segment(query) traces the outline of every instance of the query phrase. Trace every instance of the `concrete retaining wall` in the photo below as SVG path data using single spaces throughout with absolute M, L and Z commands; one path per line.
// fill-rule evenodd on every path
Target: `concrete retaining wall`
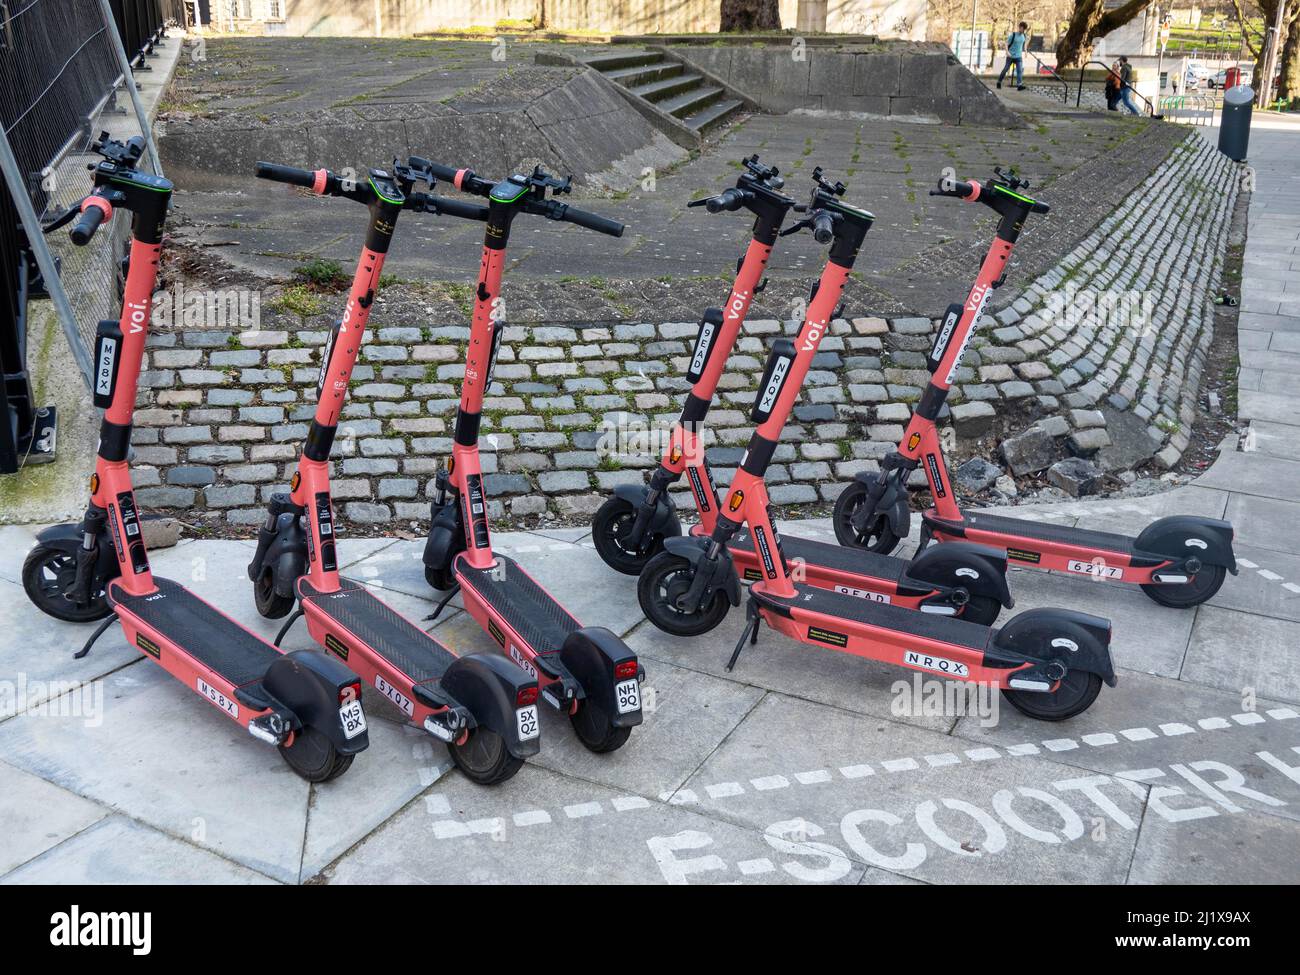
M 243 180 L 259 159 L 296 160 L 302 165 L 360 169 L 383 162 L 372 153 L 456 156 L 482 172 L 515 171 L 523 161 L 536 161 L 555 171 L 572 174 L 579 183 L 619 189 L 639 178 L 642 167 L 667 165 L 683 159 L 685 153 L 584 70 L 530 67 L 523 70 L 554 79 L 554 88 L 521 109 L 475 111 L 476 104 L 404 103 L 354 104 L 285 119 L 229 114 L 214 120 L 169 121 L 159 144 L 165 170 L 178 185 L 194 188 L 219 187 L 236 176 Z
M 672 53 L 716 75 L 755 99 L 764 109 L 778 114 L 795 110 L 851 111 L 881 116 L 928 117 L 945 123 L 1021 127 L 1025 124 L 940 44 L 894 44 L 837 49 L 808 47 L 798 60 L 786 46 L 672 46 Z

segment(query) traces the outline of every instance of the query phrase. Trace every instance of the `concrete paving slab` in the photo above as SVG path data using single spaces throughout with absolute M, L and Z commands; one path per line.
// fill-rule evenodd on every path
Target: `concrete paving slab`
M 1295 428 L 1286 424 L 1280 424 L 1262 420 L 1253 420 L 1249 425 L 1249 440 L 1253 449 L 1266 454 L 1300 461 L 1300 442 L 1297 438 Z M 1268 376 L 1280 376 L 1288 380 L 1292 378 L 1288 373 L 1269 373 Z
M 275 883 L 271 879 L 207 851 L 121 816 L 113 816 L 70 839 L 22 867 L 0 878 L 0 884 L 11 885 L 39 884 L 79 885 L 234 884 L 242 885 Z
M 487 884 L 797 882 L 858 883 L 865 871 L 842 854 L 826 855 L 797 843 L 708 818 L 684 806 L 649 801 L 527 765 L 502 788 L 481 789 L 458 775 L 451 777 L 423 802 L 414 803 L 323 873 L 329 883 L 464 883 Z
M 1300 462 L 1286 458 L 1273 456 L 1257 451 L 1242 453 L 1235 457 L 1232 465 L 1220 465 L 1208 471 L 1198 479 L 1198 487 L 1229 489 L 1236 493 L 1300 502 Z
M 1182 674 L 1184 679 L 1239 692 L 1250 689 L 1260 696 L 1300 702 L 1300 623 L 1204 605 L 1198 612 Z
M 1142 814 L 1143 798 L 1108 777 L 1088 775 L 1048 759 L 1010 756 L 989 763 L 963 760 L 961 740 L 893 722 L 882 723 L 838 710 L 773 694 L 768 696 L 687 784 L 709 815 L 761 829 L 798 819 L 811 823 L 806 835 L 860 862 L 929 882 L 1033 883 L 1121 883 L 1125 877 Z M 1104 840 L 1095 840 L 1084 824 L 1099 816 L 1105 821 Z
M 256 741 L 157 666 L 143 662 L 104 678 L 106 704 L 101 725 L 88 728 L 82 719 L 21 716 L 0 724 L 0 749 L 11 764 L 84 797 L 95 800 L 172 835 L 188 837 L 201 828 L 202 845 L 249 868 L 288 883 L 298 880 L 310 786 L 292 773 L 274 749 Z M 347 788 L 347 776 L 324 788 Z
M 35 537 L 40 526 L 14 525 L 0 526 L 0 579 L 21 586 L 22 565 L 30 549 L 35 543 Z
M 1293 425 L 1300 425 L 1300 404 L 1291 396 L 1279 393 L 1269 393 L 1250 390 L 1241 390 L 1239 395 L 1238 420 L 1264 420 Z
M 79 833 L 108 815 L 108 810 L 26 772 L 0 762 L 0 821 L 5 822 L 5 842 L 0 848 L 0 877 Z
M 1260 548 L 1245 544 L 1235 544 L 1234 548 L 1238 559 L 1239 575 L 1235 577 L 1229 575 L 1220 591 L 1209 601 L 1208 605 L 1262 615 L 1273 618 L 1300 621 L 1300 556 Z
M 574 735 L 568 719 L 549 708 L 542 708 L 542 752 L 532 763 L 574 777 L 651 797 L 674 790 L 686 780 L 764 696 L 762 690 L 656 661 L 646 661 L 647 680 L 643 687 L 645 710 L 643 725 L 633 729 L 628 742 L 616 752 L 600 755 L 588 751 Z
M 1300 522 L 1296 518 L 1296 505 L 1291 502 L 1238 494 L 1232 494 L 1223 517 L 1234 525 L 1235 541 L 1245 545 L 1253 545 L 1263 549 L 1282 552 L 1300 552 Z
M 1222 885 L 1295 885 L 1300 879 L 1300 841 L 1294 824 L 1267 814 L 1245 812 L 1229 816 L 1222 815 L 1185 822 L 1175 822 L 1149 815 L 1144 819 L 1127 882 L 1133 884 Z M 1192 819 L 1206 807 L 1180 811 L 1178 815 Z

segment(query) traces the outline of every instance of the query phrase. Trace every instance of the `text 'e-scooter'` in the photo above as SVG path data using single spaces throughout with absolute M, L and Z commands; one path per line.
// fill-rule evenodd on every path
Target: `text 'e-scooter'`
M 311 171 L 259 162 L 256 175 L 364 204 L 369 212 L 368 228 L 343 317 L 334 327 L 324 349 L 317 387 L 318 405 L 288 493 L 273 494 L 248 573 L 254 584 L 257 609 L 267 618 L 282 618 L 298 600 L 300 610 L 282 627 L 277 644 L 298 615 L 305 615 L 310 635 L 324 648 L 346 662 L 404 713 L 408 721 L 446 743 L 456 766 L 476 783 L 493 784 L 508 780 L 539 747 L 536 680 L 502 657 L 490 654 L 458 656 L 357 582 L 340 575 L 329 476 L 329 456 L 398 216 L 405 210 L 483 219 L 485 207 L 445 200 L 414 190 L 416 182 L 435 182 L 414 160 L 409 166 L 394 164 L 392 172 L 372 168 L 364 179 L 347 179 L 323 169 Z
M 1002 284 L 1011 254 L 1030 213 L 1048 213 L 1048 205 L 1022 194 L 1028 182 L 998 169 L 994 178 L 982 182 L 942 179 L 933 194 L 989 205 L 1000 217 L 994 240 L 964 304 L 949 306 L 929 358 L 930 382 L 917 405 L 898 448 L 882 460 L 880 473 L 863 473 L 838 497 L 834 515 L 835 534 L 842 544 L 889 553 L 907 533 L 910 519 L 906 486 L 907 475 L 923 465 L 934 505 L 923 514 L 921 549 L 932 539 L 947 543 L 959 540 L 1002 548 L 1017 566 L 1058 571 L 1095 580 L 1139 585 L 1154 602 L 1174 608 L 1189 608 L 1208 600 L 1220 589 L 1228 572 L 1237 573 L 1231 523 L 1201 516 L 1177 515 L 1157 519 L 1135 537 L 963 509 L 956 499 L 944 460 L 936 423 L 963 355 L 991 293 Z
M 806 645 L 828 648 L 941 676 L 997 686 L 1015 707 L 1033 718 L 1058 721 L 1079 714 L 1095 700 L 1102 683 L 1116 684 L 1109 648 L 1110 626 L 1105 619 L 1069 611 L 1039 608 L 1018 615 L 1000 628 L 909 610 L 794 581 L 772 515 L 764 475 L 874 216 L 839 200 L 844 187 L 824 181 L 817 170 L 806 219 L 796 226 L 811 226 L 818 242 L 830 244 L 829 259 L 812 296 L 785 378 L 752 437 L 710 536 L 677 540 L 647 564 L 637 585 L 641 607 L 654 624 L 669 633 L 723 619 L 729 602 L 738 604 L 739 584 L 727 542 L 744 524 L 750 528 L 761 556 L 763 576 L 748 589 L 747 622 L 727 667 L 733 667 L 747 641 L 756 642 L 761 622 Z M 769 355 L 768 370 L 783 352 L 775 347 Z
M 117 209 L 132 213 L 132 237 L 121 319 L 99 322 L 94 352 L 93 403 L 104 408 L 90 502 L 80 525 L 55 525 L 41 532 L 23 567 L 24 590 L 45 613 L 67 621 L 105 620 L 76 656 L 82 656 L 116 618 L 130 643 L 260 741 L 275 745 L 294 772 L 311 782 L 323 782 L 343 774 L 369 742 L 358 676 L 341 663 L 314 650 L 283 653 L 174 581 L 152 575 L 128 464 L 133 415 L 159 266 L 165 219 L 173 191 L 171 182 L 136 168 L 145 143 L 138 137 L 125 144 L 109 140 L 105 132 L 92 147 L 105 159 L 94 167 L 94 191 L 80 203 L 80 217 L 70 233 L 74 244 L 85 245 Z M 56 229 L 76 216 L 75 207 L 47 229 Z

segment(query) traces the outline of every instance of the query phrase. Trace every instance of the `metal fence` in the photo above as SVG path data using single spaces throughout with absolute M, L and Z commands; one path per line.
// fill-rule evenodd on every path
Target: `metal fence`
M 102 317 L 117 317 L 120 294 L 120 263 L 129 230 L 125 221 L 114 221 L 111 233 L 100 232 L 90 247 L 73 248 L 64 233 L 41 239 L 39 227 L 91 191 L 88 146 L 102 126 L 123 139 L 148 129 L 127 64 L 147 70 L 147 56 L 182 4 L 168 0 L 0 0 L 0 166 L 3 170 L 0 245 L 5 292 L 0 311 L 0 329 L 7 333 L 2 346 L 22 348 L 26 336 L 16 334 L 24 325 L 23 290 L 35 264 L 42 273 L 78 365 L 88 382 L 95 326 Z M 5 361 L 7 401 L 14 401 L 13 363 Z M 12 418 L 13 409 L 0 402 L 1 421 Z M 157 167 L 152 152 L 141 163 Z M 10 469 L 0 455 L 0 471 Z

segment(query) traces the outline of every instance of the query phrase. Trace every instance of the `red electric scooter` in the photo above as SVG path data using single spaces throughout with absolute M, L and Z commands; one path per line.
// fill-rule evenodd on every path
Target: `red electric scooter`
M 934 505 L 923 514 L 922 549 L 933 539 L 943 542 L 962 540 L 1003 548 L 1013 563 L 1100 580 L 1136 584 L 1157 604 L 1184 609 L 1207 601 L 1220 589 L 1228 572 L 1237 573 L 1230 522 L 1185 514 L 1159 518 L 1135 537 L 962 509 L 957 502 L 943 458 L 936 422 L 961 359 L 991 292 L 1003 283 L 1010 255 L 1030 213 L 1048 213 L 1048 205 L 1020 193 L 1029 183 L 998 168 L 995 178 L 979 183 L 943 179 L 931 194 L 984 203 L 1000 216 L 996 236 L 964 304 L 949 306 L 928 361 L 932 379 L 916 408 L 897 450 L 882 460 L 880 473 L 863 473 L 839 496 L 834 513 L 834 528 L 841 544 L 888 553 L 908 534 L 910 517 L 906 485 L 907 475 L 923 463 Z
M 498 310 L 503 265 L 512 222 L 523 213 L 571 223 L 612 236 L 622 236 L 623 225 L 546 196 L 569 193 L 570 181 L 553 178 L 537 167 L 530 175 L 515 175 L 499 181 L 482 179 L 469 170 L 429 164 L 432 174 L 468 193 L 487 198 L 487 221 L 460 400 L 456 416 L 452 457 L 436 477 L 430 531 L 424 554 L 426 578 L 435 589 L 447 591 L 440 608 L 459 590 L 469 612 L 513 660 L 540 680 L 543 699 L 568 716 L 581 742 L 593 752 L 609 752 L 625 744 L 632 727 L 642 722 L 640 683 L 645 675 L 634 653 L 609 629 L 583 626 L 515 561 L 492 550 L 478 443 L 484 394 L 490 384 L 504 326 Z
M 725 307 L 705 310 L 686 375 L 692 384 L 661 461 L 647 485 L 622 485 L 598 510 L 592 521 L 594 547 L 608 566 L 626 574 L 637 576 L 668 539 L 683 534 L 667 489 L 686 473 L 700 519 L 691 534 L 708 537 L 715 527 L 719 506 L 715 484 L 701 440 L 701 429 L 754 295 L 763 289 L 762 276 L 784 220 L 795 201 L 778 191 L 783 184 L 776 168 L 762 166 L 755 155 L 743 161 L 745 169 L 733 187 L 716 196 L 692 202 L 689 206 L 704 206 L 711 213 L 745 209 L 755 214 L 752 236 Z M 986 546 L 969 545 L 929 549 L 911 561 L 787 535 L 782 541 L 786 557 L 800 568 L 808 584 L 856 597 L 990 625 L 1013 601 L 1006 583 L 1006 553 Z M 730 553 L 746 582 L 762 579 L 761 560 L 749 530 L 741 527 L 729 541 Z M 764 376 L 765 388 L 784 377 Z M 783 369 L 789 358 L 781 357 L 774 368 Z M 782 349 L 792 348 L 788 339 L 779 339 Z
M 818 242 L 831 244 L 828 263 L 812 295 L 806 318 L 794 344 L 772 348 L 752 415 L 758 424 L 710 536 L 666 539 L 663 551 L 648 562 L 638 583 L 638 599 L 649 620 L 668 633 L 692 636 L 713 629 L 740 600 L 740 586 L 727 542 L 747 524 L 760 554 L 763 577 L 749 588 L 747 622 L 727 667 L 733 667 L 747 640 L 755 643 L 762 621 L 798 641 L 957 679 L 995 684 L 1015 707 L 1036 719 L 1061 720 L 1079 714 L 1095 700 L 1103 681 L 1113 686 L 1116 680 L 1109 652 L 1110 624 L 1104 619 L 1065 610 L 1037 609 L 1020 614 L 1000 628 L 911 611 L 794 581 L 772 518 L 764 475 L 873 218 L 871 214 L 842 202 L 843 185 L 825 182 L 818 169 L 806 219 L 794 227 L 811 227 Z
M 334 327 L 325 348 L 317 386 L 318 404 L 289 492 L 273 494 L 248 572 L 259 612 L 269 618 L 283 617 L 299 604 L 276 638 L 277 645 L 298 616 L 305 615 L 310 635 L 327 650 L 341 658 L 405 713 L 408 720 L 446 743 L 456 766 L 475 782 L 491 785 L 509 779 L 540 746 L 536 680 L 502 657 L 483 653 L 459 657 L 361 585 L 339 574 L 329 476 L 329 455 L 398 216 L 405 210 L 479 218 L 486 216 L 486 207 L 441 199 L 413 189 L 418 182 L 433 185 L 434 178 L 414 160 L 407 166 L 395 164 L 392 172 L 372 168 L 364 180 L 344 179 L 324 169 L 315 172 L 259 162 L 256 175 L 364 204 L 369 212 L 369 225 L 344 314 Z
M 343 774 L 369 743 L 358 676 L 341 663 L 313 650 L 284 654 L 173 580 L 152 577 L 128 466 L 132 421 L 160 258 L 165 220 L 173 189 L 171 182 L 136 168 L 144 146 L 139 136 L 125 144 L 109 140 L 105 132 L 92 148 L 105 159 L 94 167 L 94 191 L 80 203 L 80 217 L 70 233 L 74 244 L 85 245 L 117 209 L 132 213 L 132 237 L 121 319 L 101 321 L 97 328 L 93 404 L 104 409 L 89 506 L 80 525 L 55 525 L 41 532 L 23 567 L 24 590 L 39 609 L 58 619 L 79 622 L 107 618 L 75 656 L 82 657 L 116 619 L 132 644 L 257 739 L 276 746 L 293 771 L 310 782 L 323 782 Z M 75 207 L 47 228 L 47 232 L 71 221 L 78 213 Z

